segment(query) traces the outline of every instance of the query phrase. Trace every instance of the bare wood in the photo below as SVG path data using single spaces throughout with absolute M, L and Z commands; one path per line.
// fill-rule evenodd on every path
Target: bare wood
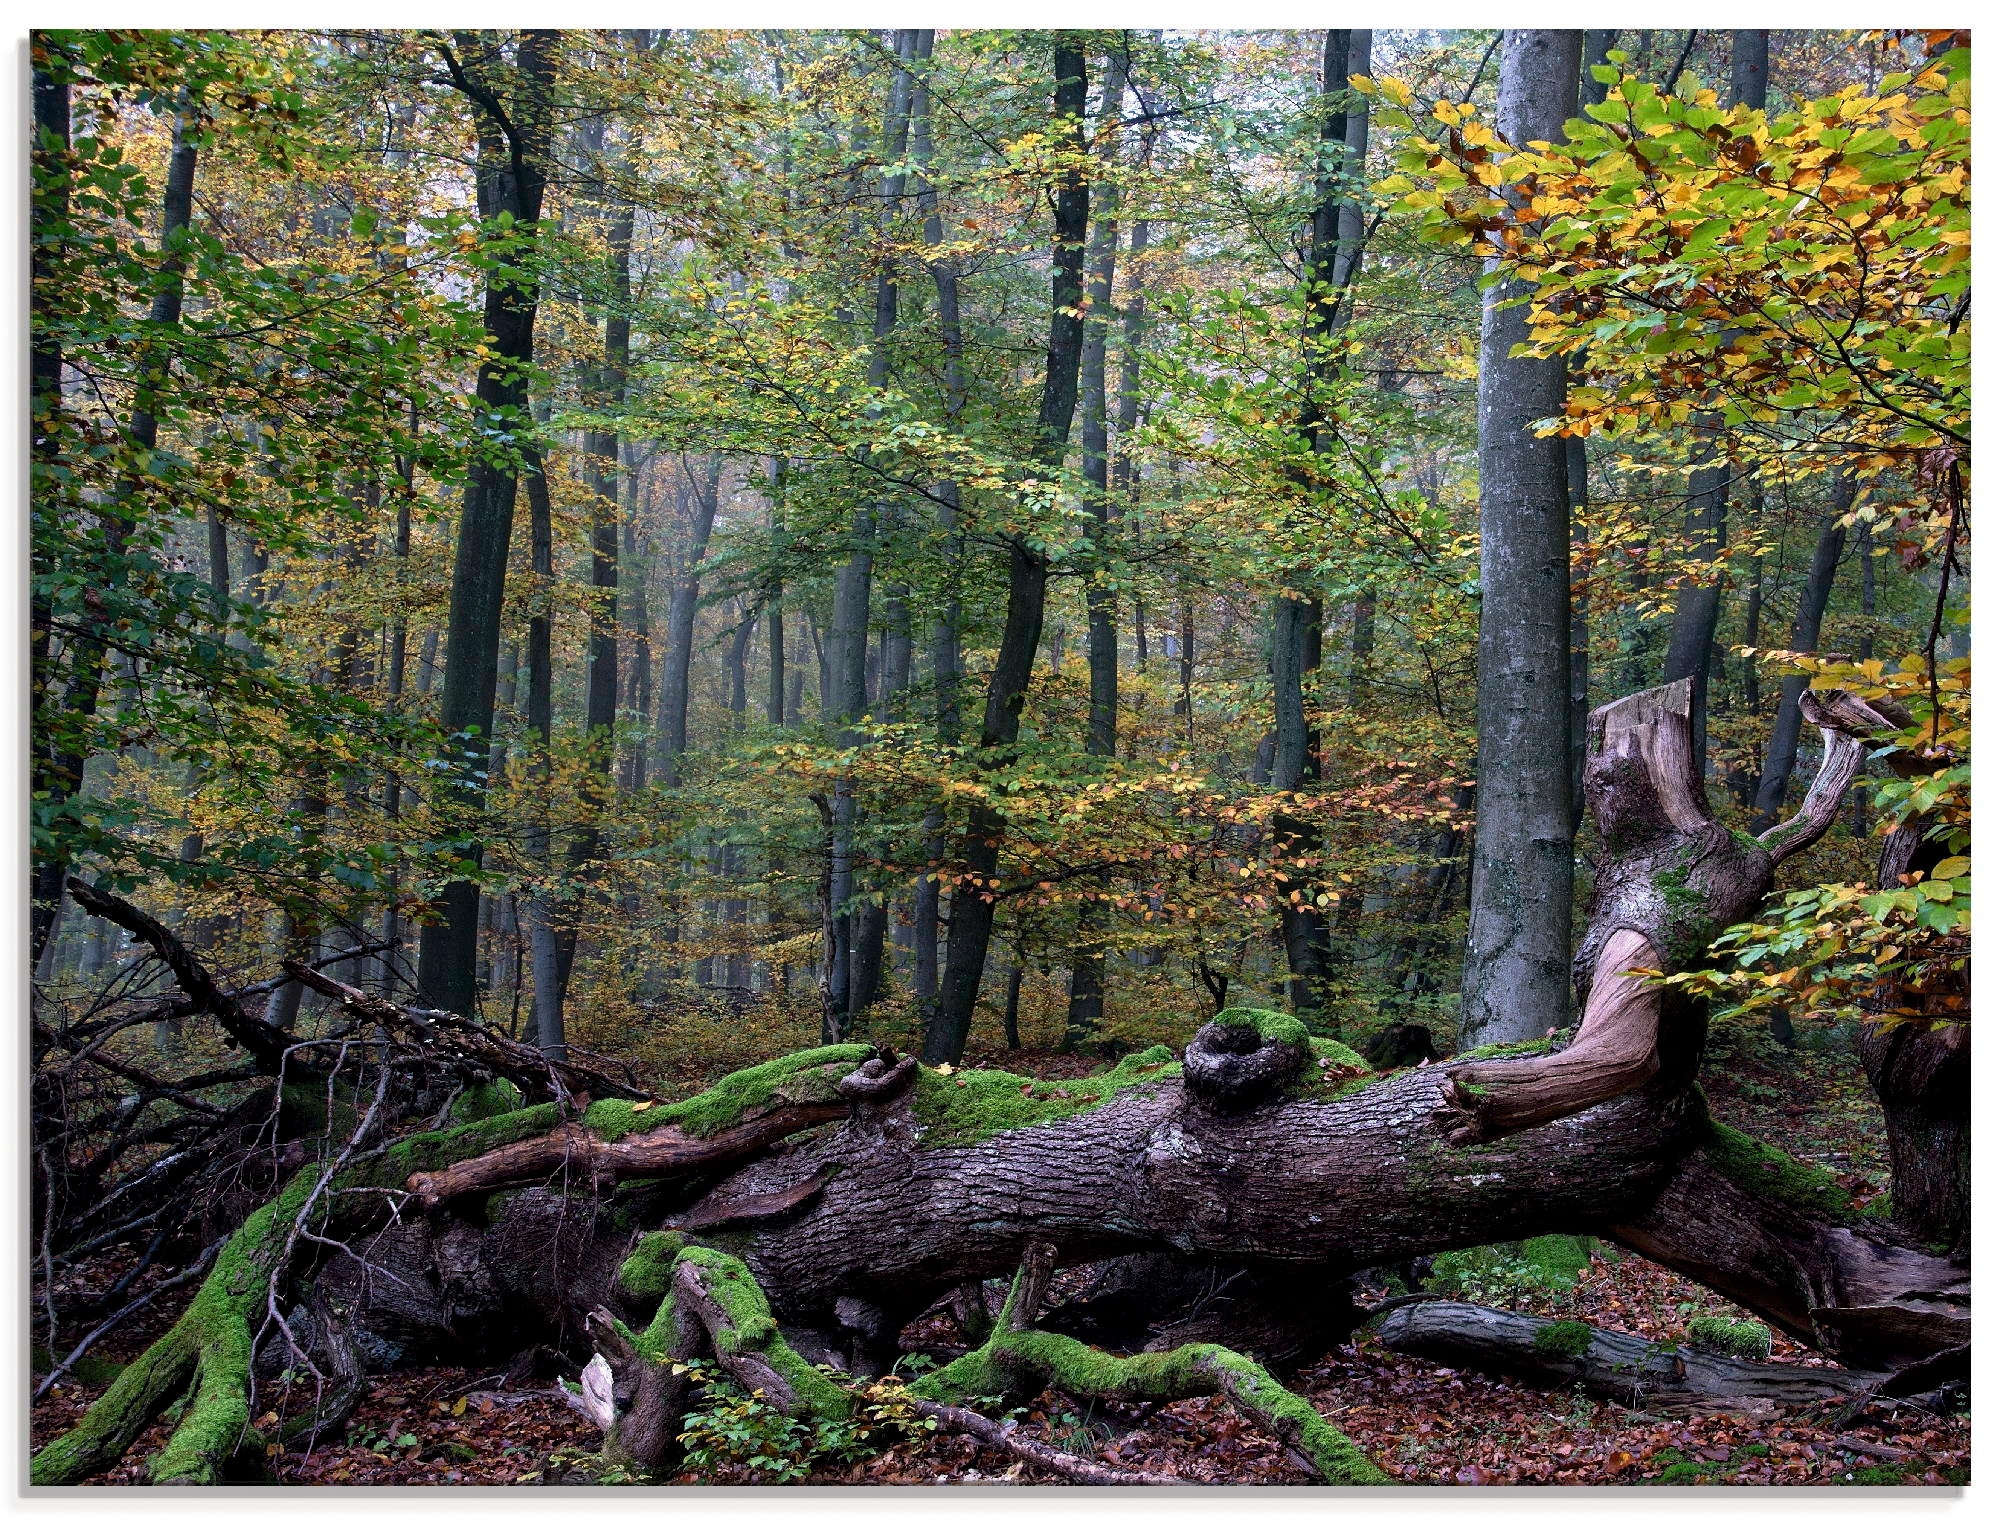
M 1846 690 L 1822 695 L 1809 690 L 1800 696 L 1799 708 L 1807 720 L 1821 729 L 1824 748 L 1820 768 L 1794 816 L 1762 833 L 1757 840 L 1771 852 L 1776 863 L 1815 843 L 1836 820 L 1849 785 L 1867 756 L 1862 740 L 1903 725 Z
M 466 1196 L 534 1183 L 559 1175 L 593 1185 L 630 1178 L 656 1179 L 752 1155 L 791 1134 L 844 1117 L 849 1109 L 845 1103 L 790 1105 L 752 1118 L 709 1137 L 691 1137 L 675 1124 L 609 1141 L 579 1124 L 567 1123 L 550 1133 L 505 1146 L 437 1171 L 412 1174 L 404 1186 L 428 1207 Z
M 673 1230 L 699 1231 L 750 1222 L 773 1222 L 801 1211 L 824 1190 L 829 1174 L 823 1170 L 803 1181 L 779 1190 L 732 1198 L 710 1197 L 670 1223 Z
M 285 970 L 315 991 L 337 1001 L 354 1017 L 422 1042 L 435 1052 L 464 1061 L 485 1072 L 503 1075 L 541 1098 L 574 1101 L 608 1097 L 644 1100 L 652 1095 L 610 1075 L 608 1062 L 577 1048 L 569 1049 L 566 1062 L 551 1061 L 541 1049 L 504 1036 L 490 1026 L 447 1012 L 407 1007 L 331 979 L 304 964 L 286 960 Z
M 1448 1112 L 1439 1118 L 1446 1139 L 1460 1145 L 1581 1111 L 1643 1086 L 1659 1073 L 1658 1035 L 1661 994 L 1656 986 L 1635 973 L 1658 972 L 1661 963 L 1649 940 L 1636 930 L 1622 929 L 1612 934 L 1600 955 L 1582 1025 L 1570 1046 L 1553 1055 L 1534 1058 L 1485 1060 L 1450 1065 L 1454 1081 L 1447 1090 Z

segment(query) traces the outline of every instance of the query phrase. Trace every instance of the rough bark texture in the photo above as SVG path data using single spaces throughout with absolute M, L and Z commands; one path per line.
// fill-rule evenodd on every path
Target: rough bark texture
M 1856 700 L 1806 709 L 1828 733 L 1828 757 L 1800 816 L 1751 843 L 1721 830 L 1698 805 L 1683 684 L 1598 711 L 1589 787 L 1605 848 L 1583 969 L 1612 1029 L 1638 1047 L 1650 1013 L 1660 1027 L 1649 1056 L 1614 1058 L 1615 1077 L 1576 1053 L 1611 1041 L 1589 1023 L 1569 1054 L 1483 1059 L 1383 1076 L 1287 1014 L 1229 1009 L 1201 1030 L 1181 1062 L 1160 1046 L 1087 1080 L 1043 1081 L 991 1069 L 945 1073 L 876 1047 L 813 1048 L 748 1069 L 677 1105 L 630 1098 L 534 1106 L 400 1142 L 323 1188 L 295 1188 L 244 1226 L 191 1312 L 71 1432 L 36 1458 L 36 1482 L 72 1482 L 106 1466 L 191 1379 L 205 1413 L 184 1419 L 161 1471 L 212 1479 L 240 1433 L 253 1308 L 295 1284 L 272 1242 L 299 1218 L 346 1248 L 324 1248 L 313 1297 L 415 1355 L 511 1352 L 532 1335 L 598 1344 L 585 1395 L 618 1456 L 659 1467 L 677 1404 L 657 1365 L 699 1355 L 793 1415 L 851 1415 L 853 1396 L 812 1364 L 876 1376 L 892 1364 L 901 1327 L 962 1289 L 1021 1266 L 1012 1298 L 985 1346 L 915 1386 L 940 1402 L 1049 1382 L 1075 1394 L 1145 1400 L 1225 1393 L 1322 1479 L 1364 1483 L 1380 1475 L 1237 1343 L 1283 1358 L 1272 1338 L 1337 1329 L 1350 1274 L 1418 1254 L 1559 1232 L 1605 1234 L 1702 1282 L 1897 1393 L 1964 1376 L 1971 1324 L 1967 1261 L 1927 1250 L 1902 1227 L 1859 1214 L 1831 1176 L 1712 1122 L 1694 1082 L 1703 1023 L 1617 967 L 1651 957 L 1670 968 L 1698 958 L 1716 927 L 1755 907 L 1775 863 L 1831 825 L 1862 748 L 1850 732 L 1887 722 Z M 1140 1356 L 1120 1358 L 1055 1330 L 1039 1308 L 1054 1268 L 1113 1259 L 1163 1299 L 1181 1262 L 1244 1278 L 1242 1308 L 1193 1311 L 1179 1340 L 1149 1328 Z M 429 1201 L 391 1210 L 398 1187 Z
M 1479 394 L 1481 597 L 1478 667 L 1477 821 L 1472 871 L 1472 903 L 1461 1004 L 1461 1047 L 1521 1040 L 1569 1023 L 1568 971 L 1572 878 L 1569 766 L 1569 527 L 1566 467 L 1562 439 L 1536 437 L 1529 427 L 1561 411 L 1565 384 L 1562 360 L 1509 357 L 1528 332 L 1525 305 L 1502 306 L 1525 292 L 1518 283 L 1502 282 L 1487 292 L 1482 314 Z M 1497 127 L 1508 143 L 1559 139 L 1575 104 L 1582 34 L 1566 30 L 1509 30 L 1504 34 Z
M 1458 1302 L 1434 1301 L 1406 1305 L 1390 1312 L 1377 1327 L 1381 1342 L 1393 1350 L 1545 1384 L 1567 1384 L 1625 1404 L 1678 1413 L 1722 1409 L 1740 1412 L 1755 1406 L 1802 1406 L 1868 1392 L 1887 1375 L 1748 1361 L 1687 1346 L 1670 1347 L 1642 1337 Z

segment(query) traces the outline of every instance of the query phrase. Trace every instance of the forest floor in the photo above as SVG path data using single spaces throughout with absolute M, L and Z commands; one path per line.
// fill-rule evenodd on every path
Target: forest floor
M 1914 1408 L 1660 1416 L 1386 1351 L 1366 1331 L 1288 1380 L 1401 1484 L 1766 1485 L 1959 1484 L 1969 1477 L 1970 1417 L 1943 1418 Z M 285 1485 L 505 1485 L 569 1481 L 568 1467 L 600 1438 L 563 1400 L 544 1356 L 512 1378 L 492 1368 L 391 1371 L 374 1376 L 351 1422 L 334 1443 L 270 1458 L 267 1477 Z M 1718 1118 L 1836 1171 L 1860 1208 L 1884 1185 L 1880 1117 L 1856 1060 L 1833 1038 L 1807 1033 L 1796 1050 L 1779 1049 L 1762 1030 L 1737 1024 L 1713 1038 L 1704 1085 Z M 1283 1451 L 1217 1398 L 1125 1413 L 1049 1392 L 1027 1408 L 1030 1433 L 1115 1464 L 1212 1484 L 1305 1482 Z M 1672 1342 L 1683 1339 L 1690 1315 L 1733 1312 L 1718 1296 L 1624 1250 L 1601 1243 L 1572 1290 L 1502 1264 L 1472 1273 L 1455 1288 L 1460 1297 Z M 1044 1483 L 1057 1480 L 960 1436 L 939 1436 L 791 1471 L 802 1482 L 847 1484 Z M 130 1317 L 93 1349 L 93 1360 L 127 1362 L 172 1321 L 192 1287 Z M 32 1412 L 35 1447 L 68 1429 L 103 1387 L 64 1381 Z M 107 1255 L 63 1282 L 58 1296 L 84 1297 L 108 1285 L 131 1261 Z M 155 1426 L 99 1484 L 138 1483 L 165 1434 Z M 1076 1059 L 1001 1052 L 982 1060 L 1052 1077 L 1085 1071 Z M 914 1354 L 953 1346 L 948 1317 L 914 1323 L 903 1344 Z M 1773 1359 L 1813 1361 L 1805 1346 L 1774 1334 Z M 721 1470 L 709 1482 L 752 1482 Z M 277 1424 L 268 1411 L 252 1434 Z

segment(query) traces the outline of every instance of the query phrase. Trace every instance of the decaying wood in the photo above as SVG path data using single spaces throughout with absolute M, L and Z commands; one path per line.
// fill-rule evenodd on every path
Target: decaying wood
M 1116 1467 L 1104 1462 L 1061 1451 L 1020 1432 L 1012 1423 L 997 1422 L 963 1407 L 930 1400 L 917 1400 L 915 1409 L 936 1421 L 940 1430 L 969 1435 L 982 1443 L 1076 1483 L 1091 1486 L 1153 1486 L 1184 1485 L 1188 1481 L 1167 1475 Z
M 710 1167 L 753 1154 L 795 1133 L 846 1116 L 848 1104 L 815 1103 L 784 1106 L 750 1118 L 709 1137 L 691 1137 L 674 1124 L 608 1141 L 581 1124 L 567 1123 L 542 1136 L 530 1138 L 434 1172 L 414 1173 L 404 1186 L 427 1206 L 557 1177 L 586 1186 L 637 1178 L 657 1179 Z
M 282 966 L 306 986 L 339 1003 L 348 1015 L 421 1043 L 436 1056 L 484 1077 L 502 1076 L 519 1085 L 531 1098 L 576 1103 L 598 1098 L 648 1099 L 650 1093 L 612 1075 L 615 1065 L 580 1048 L 570 1049 L 565 1061 L 553 1061 L 539 1048 L 507 1037 L 491 1026 L 445 1011 L 399 1005 L 381 997 L 331 979 L 308 966 L 287 960 Z
M 1683 680 L 1602 706 L 1592 714 L 1583 787 L 1602 843 L 1587 925 L 1573 971 L 1584 1020 L 1571 1046 L 1549 1056 L 1454 1063 L 1454 1086 L 1438 1119 L 1447 1140 L 1464 1146 L 1584 1110 L 1666 1076 L 1679 1083 L 1691 1079 L 1703 1031 L 1700 1009 L 1641 975 L 1675 974 L 1699 965 L 1719 932 L 1753 915 L 1770 889 L 1777 863 L 1820 838 L 1838 814 L 1842 798 L 1867 753 L 1860 737 L 1890 727 L 1889 719 L 1852 695 L 1804 696 L 1799 708 L 1821 730 L 1826 748 L 1817 777 L 1796 815 L 1753 840 L 1734 834 L 1711 816 L 1691 736 L 1692 681 Z
M 1390 1312 L 1378 1326 L 1383 1345 L 1438 1362 L 1550 1384 L 1572 1384 L 1595 1395 L 1629 1405 L 1686 1412 L 1699 1408 L 1743 1408 L 1748 1404 L 1799 1406 L 1868 1393 L 1880 1386 L 1886 1375 L 1829 1368 L 1746 1361 L 1686 1346 L 1673 1347 L 1625 1333 L 1589 1328 L 1582 1347 L 1572 1350 L 1553 1322 L 1536 1316 L 1456 1302 L 1436 1301 L 1407 1304 Z

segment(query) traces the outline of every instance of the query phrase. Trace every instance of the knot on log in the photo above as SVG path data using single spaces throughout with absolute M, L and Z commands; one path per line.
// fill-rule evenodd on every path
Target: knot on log
M 1184 1060 L 1184 1087 L 1204 1109 L 1216 1114 L 1241 1113 L 1279 1098 L 1304 1069 L 1309 1049 L 1304 1027 L 1292 1017 L 1264 1012 L 1226 1011 L 1203 1026 L 1186 1049 Z
M 913 1056 L 897 1057 L 891 1049 L 881 1048 L 857 1069 L 843 1077 L 838 1084 L 839 1093 L 855 1103 L 880 1104 L 894 1098 L 911 1085 L 918 1070 L 918 1060 Z

